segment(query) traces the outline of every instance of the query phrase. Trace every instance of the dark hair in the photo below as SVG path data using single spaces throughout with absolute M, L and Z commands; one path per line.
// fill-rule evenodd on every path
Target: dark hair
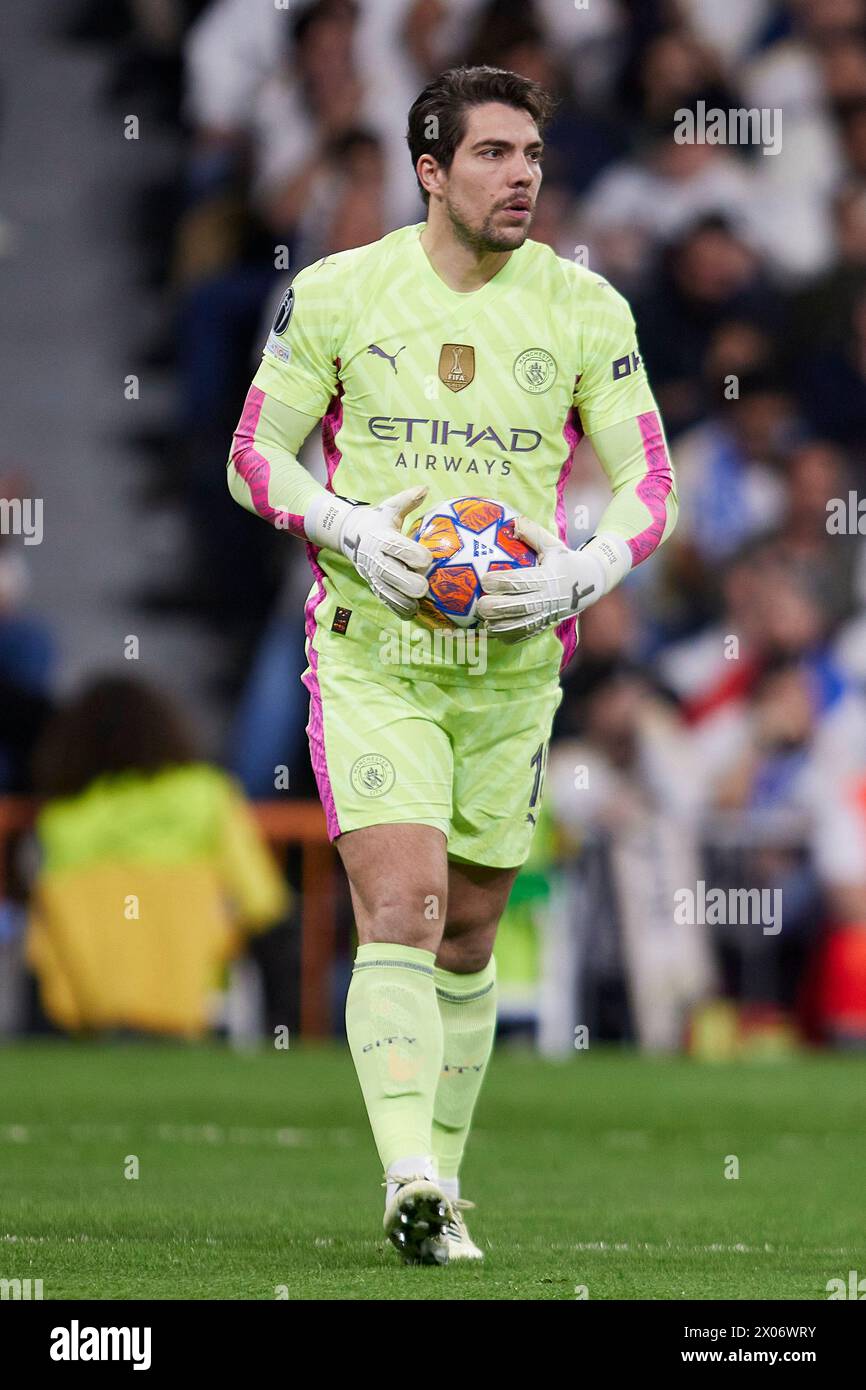
M 310 32 L 318 22 L 338 18 L 356 20 L 358 13 L 357 4 L 352 0 L 311 0 L 295 14 L 292 26 L 292 37 L 295 48 L 302 47 Z
M 329 155 L 339 164 L 343 164 L 360 150 L 370 150 L 382 154 L 382 141 L 378 134 L 364 127 L 353 127 L 335 136 L 329 147 Z
M 832 111 L 844 137 L 847 127 L 866 113 L 866 97 L 862 94 L 838 99 L 832 105 Z
M 39 796 L 51 798 L 77 795 L 100 775 L 134 771 L 154 773 L 168 766 L 186 764 L 197 760 L 194 740 L 179 709 L 170 698 L 137 678 L 107 675 L 93 680 L 79 695 L 52 717 L 34 753 L 34 789 Z
M 455 152 L 465 133 L 467 109 L 493 101 L 527 111 L 542 134 L 553 113 L 555 101 L 540 85 L 514 72 L 489 66 L 451 68 L 432 80 L 418 96 L 409 111 L 407 140 L 417 178 L 417 162 L 424 153 L 429 154 L 445 169 L 450 168 Z M 418 178 L 418 184 L 425 202 L 429 203 L 429 197 Z M 432 129 L 437 133 L 430 135 L 431 119 L 435 122 Z

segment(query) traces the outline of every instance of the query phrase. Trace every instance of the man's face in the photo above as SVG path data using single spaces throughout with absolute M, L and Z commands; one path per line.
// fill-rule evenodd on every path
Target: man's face
M 467 110 L 465 135 L 457 148 L 449 171 L 439 169 L 437 188 L 444 198 L 444 206 L 459 241 L 477 251 L 510 251 L 520 247 L 527 238 L 542 177 L 540 161 L 543 147 L 536 125 L 527 112 L 499 103 L 488 103 Z

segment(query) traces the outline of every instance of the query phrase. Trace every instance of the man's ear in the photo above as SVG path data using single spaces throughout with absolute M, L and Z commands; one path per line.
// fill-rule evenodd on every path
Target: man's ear
M 416 172 L 426 192 L 431 195 L 440 191 L 441 180 L 438 176 L 441 172 L 441 167 L 432 155 L 426 154 L 419 157 L 416 167 Z

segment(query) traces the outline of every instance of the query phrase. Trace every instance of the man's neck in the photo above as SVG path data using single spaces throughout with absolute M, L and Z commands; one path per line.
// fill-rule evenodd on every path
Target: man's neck
M 477 251 L 459 241 L 450 225 L 431 218 L 427 223 L 420 236 L 421 244 L 433 268 L 446 285 L 455 292 L 466 293 L 480 289 L 501 270 L 510 258 L 513 252 Z

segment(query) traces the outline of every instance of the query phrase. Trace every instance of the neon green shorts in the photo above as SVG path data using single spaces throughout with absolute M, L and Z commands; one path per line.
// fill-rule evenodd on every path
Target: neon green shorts
M 315 652 L 302 679 L 311 695 L 308 727 L 312 762 L 332 841 L 344 832 L 379 824 L 422 823 L 439 828 L 447 837 L 449 858 L 501 869 L 521 865 L 528 855 L 541 795 L 551 724 L 563 695 L 559 683 L 520 689 L 485 688 L 483 681 L 449 685 L 366 670 Z

